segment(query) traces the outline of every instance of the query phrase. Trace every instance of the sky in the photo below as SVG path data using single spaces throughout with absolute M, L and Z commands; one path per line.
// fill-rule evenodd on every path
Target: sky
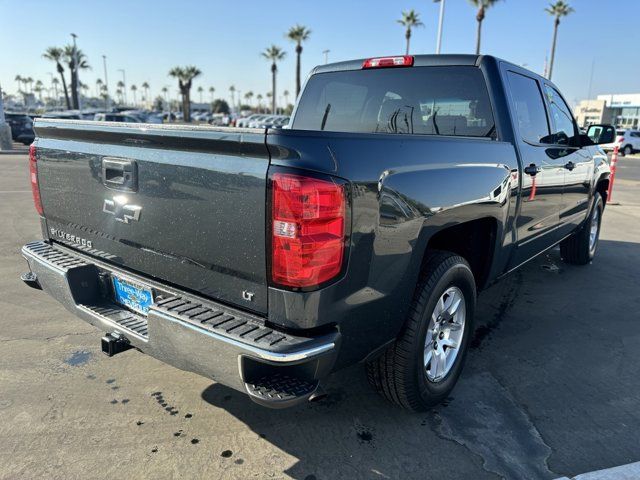
M 46 47 L 71 43 L 71 32 L 77 34 L 78 45 L 87 55 L 93 69 L 81 73 L 81 81 L 88 84 L 94 93 L 96 78 L 104 78 L 102 55 L 107 56 L 109 86 L 112 94 L 125 69 L 127 86 L 149 82 L 154 98 L 163 86 L 169 86 L 173 98 L 177 97 L 177 85 L 167 72 L 176 65 L 195 65 L 204 73 L 194 81 L 194 87 L 216 88 L 215 97 L 230 99 L 229 86 L 233 85 L 243 94 L 250 90 L 264 95 L 270 90 L 271 78 L 269 64 L 259 53 L 273 43 L 287 50 L 287 58 L 279 64 L 278 91 L 295 91 L 295 46 L 285 38 L 286 31 L 297 22 L 312 30 L 302 55 L 303 79 L 314 65 L 324 63 L 323 51 L 329 49 L 329 62 L 376 56 L 403 54 L 405 46 L 404 28 L 396 22 L 403 10 L 416 9 L 425 25 L 414 30 L 411 42 L 411 53 L 435 53 L 439 5 L 431 0 L 172 0 L 0 0 L 0 85 L 11 94 L 17 90 L 15 75 L 30 76 L 50 86 L 50 72 L 56 74 L 53 64 L 41 57 Z M 553 78 L 571 104 L 588 97 L 591 82 L 591 97 L 606 93 L 640 93 L 640 0 L 568 0 L 575 12 L 561 21 Z M 550 2 L 543 0 L 503 0 L 489 10 L 483 23 L 482 53 L 495 55 L 540 73 L 550 52 L 554 20 L 543 10 Z M 476 34 L 475 9 L 465 0 L 446 0 L 442 53 L 474 53 Z M 195 91 L 191 99 L 199 101 Z

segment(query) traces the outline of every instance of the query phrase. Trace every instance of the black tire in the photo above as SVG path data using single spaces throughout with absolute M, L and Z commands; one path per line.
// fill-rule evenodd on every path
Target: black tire
M 592 261 L 596 253 L 601 227 L 602 215 L 604 208 L 604 203 L 602 195 L 596 191 L 594 197 L 593 204 L 589 215 L 580 229 L 560 243 L 560 249 L 562 260 L 569 264 L 584 265 Z M 591 229 L 594 219 L 594 215 L 597 215 L 597 231 L 594 244 L 591 243 Z
M 633 154 L 633 147 L 630 145 L 626 145 L 622 150 L 622 155 L 625 156 Z
M 395 342 L 389 346 L 381 356 L 367 363 L 367 376 L 372 386 L 388 400 L 411 411 L 424 411 L 446 399 L 455 385 L 461 373 L 473 328 L 473 318 L 476 300 L 476 290 L 475 281 L 469 265 L 464 258 L 448 252 L 435 251 L 428 252 L 422 276 L 417 286 L 407 320 Z M 442 295 L 452 287 L 457 287 L 462 294 L 466 311 L 464 326 L 459 344 L 459 351 L 446 375 L 437 381 L 430 380 L 427 376 L 427 369 L 424 364 L 424 352 L 427 339 L 427 331 L 436 305 Z

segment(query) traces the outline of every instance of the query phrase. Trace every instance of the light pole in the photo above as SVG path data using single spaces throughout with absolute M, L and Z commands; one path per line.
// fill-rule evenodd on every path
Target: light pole
M 104 83 L 106 96 L 105 103 L 105 107 L 107 111 L 110 109 L 110 104 L 109 89 L 108 85 L 107 64 L 107 59 L 106 55 L 102 55 L 103 60 L 104 76 Z
M 81 104 L 82 97 L 80 89 L 80 82 L 78 74 L 78 68 L 79 58 L 77 46 L 76 41 L 77 35 L 74 33 L 70 33 L 73 39 L 74 53 L 74 65 L 75 85 L 75 89 L 76 89 L 75 93 L 77 97 L 78 101 L 78 108 L 81 114 L 82 110 L 82 102 Z
M 440 6 L 438 26 L 437 41 L 436 50 L 436 54 L 440 54 L 441 52 L 442 35 L 443 27 L 443 23 L 445 7 L 445 0 L 439 0 Z
M 123 88 L 124 92 L 124 102 L 126 106 L 128 104 L 127 95 L 126 76 L 125 70 L 123 69 L 118 69 L 118 71 L 122 73 L 123 82 L 124 86 Z
M 330 52 L 330 50 L 329 49 L 323 50 L 322 54 L 323 53 L 324 54 L 325 64 L 329 63 L 328 62 L 328 55 Z

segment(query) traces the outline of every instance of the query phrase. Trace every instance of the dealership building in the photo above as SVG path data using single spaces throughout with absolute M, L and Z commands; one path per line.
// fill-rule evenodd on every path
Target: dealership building
M 598 95 L 596 99 L 580 101 L 575 110 L 576 121 L 580 127 L 587 127 L 588 125 L 605 123 L 612 124 L 620 128 L 627 128 L 640 129 L 640 93 L 636 94 L 614 94 Z

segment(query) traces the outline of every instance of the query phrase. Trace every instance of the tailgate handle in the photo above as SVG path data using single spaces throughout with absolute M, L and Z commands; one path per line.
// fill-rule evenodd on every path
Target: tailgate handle
M 104 157 L 102 161 L 102 172 L 103 184 L 109 188 L 126 191 L 137 191 L 137 165 L 135 161 L 126 159 L 108 158 Z

